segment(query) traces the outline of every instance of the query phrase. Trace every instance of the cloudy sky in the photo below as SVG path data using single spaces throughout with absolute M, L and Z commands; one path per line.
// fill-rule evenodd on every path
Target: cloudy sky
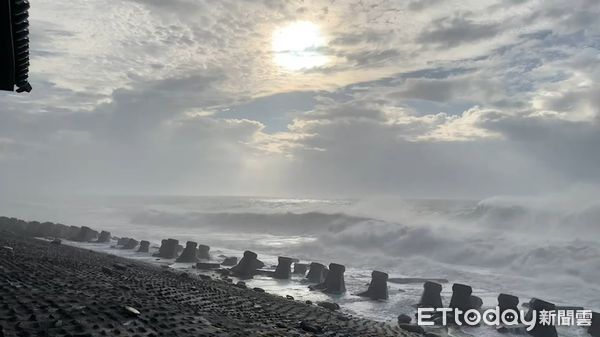
M 575 185 L 600 184 L 600 2 L 596 0 L 362 0 L 358 1 L 200 0 L 127 0 L 108 3 L 104 0 L 31 0 L 32 61 L 31 82 L 35 90 L 30 94 L 0 93 L 0 193 L 67 193 L 324 196 L 350 196 L 392 194 L 421 197 L 479 197 L 500 194 L 527 194 L 557 191 Z

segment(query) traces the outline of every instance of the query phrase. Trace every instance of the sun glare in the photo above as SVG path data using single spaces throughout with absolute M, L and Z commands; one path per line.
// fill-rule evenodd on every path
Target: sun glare
M 277 30 L 273 33 L 272 44 L 272 48 L 274 55 L 274 60 L 276 64 L 288 70 L 298 70 L 314 68 L 325 65 L 328 61 L 327 57 L 321 53 L 320 48 L 324 47 L 326 43 L 325 39 L 321 33 L 319 26 L 311 22 L 305 21 L 299 21 L 290 24 Z

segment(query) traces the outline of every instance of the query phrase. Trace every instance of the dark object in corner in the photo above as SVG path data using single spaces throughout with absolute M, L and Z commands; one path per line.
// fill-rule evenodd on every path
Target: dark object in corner
M 588 329 L 588 333 L 593 337 L 600 337 L 600 313 L 594 312 L 592 314 L 592 323 L 590 327 Z
M 25 0 L 0 0 L 0 90 L 10 91 L 14 91 L 17 86 L 16 92 L 30 92 L 32 88 L 28 81 L 29 71 L 29 30 L 28 11 L 30 7 L 29 2 Z

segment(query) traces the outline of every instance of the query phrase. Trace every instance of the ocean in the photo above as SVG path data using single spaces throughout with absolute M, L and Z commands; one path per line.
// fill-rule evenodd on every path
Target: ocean
M 600 201 L 579 193 L 534 198 L 496 197 L 480 200 L 417 200 L 386 197 L 355 199 L 306 199 L 250 197 L 124 196 L 90 196 L 50 198 L 4 198 L 0 200 L 0 214 L 30 220 L 51 221 L 109 231 L 115 236 L 149 240 L 152 246 L 158 246 L 163 238 L 176 238 L 183 244 L 189 240 L 210 246 L 212 255 L 241 255 L 244 250 L 254 250 L 269 267 L 277 264 L 277 256 L 295 257 L 303 262 L 340 263 L 346 266 L 347 293 L 338 297 L 310 291 L 298 276 L 287 282 L 260 276 L 246 283 L 280 295 L 290 295 L 299 300 L 336 301 L 346 313 L 394 323 L 399 314 L 413 315 L 422 290 L 422 284 L 389 284 L 390 297 L 389 301 L 371 301 L 354 294 L 366 289 L 372 270 L 385 271 L 392 277 L 444 278 L 449 280 L 443 289 L 444 303 L 448 304 L 453 282 L 471 285 L 487 306 L 496 306 L 496 296 L 502 292 L 519 296 L 522 304 L 534 296 L 564 306 L 579 306 L 600 311 Z M 113 249 L 109 244 L 78 244 L 79 246 L 157 263 L 149 254 Z M 489 326 L 450 330 L 450 335 L 502 336 Z M 584 328 L 560 328 L 560 336 L 586 336 Z M 172 264 L 172 268 L 189 269 L 191 264 Z

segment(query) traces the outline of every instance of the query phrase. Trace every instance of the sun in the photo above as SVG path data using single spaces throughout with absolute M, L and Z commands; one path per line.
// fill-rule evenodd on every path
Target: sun
M 295 71 L 314 68 L 325 65 L 328 61 L 328 57 L 322 54 L 322 49 L 327 44 L 318 25 L 308 21 L 298 21 L 278 29 L 273 33 L 272 42 L 272 47 L 275 63 L 285 69 Z

